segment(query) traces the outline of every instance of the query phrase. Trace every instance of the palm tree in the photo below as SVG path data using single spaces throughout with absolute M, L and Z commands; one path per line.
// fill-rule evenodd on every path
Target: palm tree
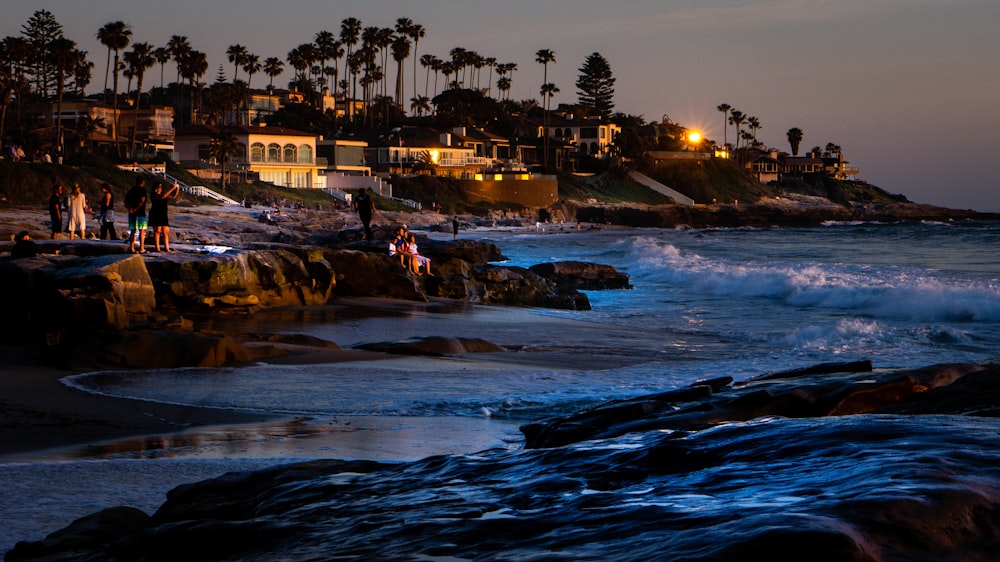
M 221 130 L 210 137 L 209 155 L 218 162 L 220 166 L 220 181 L 221 191 L 226 192 L 226 165 L 229 160 L 239 152 L 239 143 L 233 134 Z
M 235 44 L 228 47 L 226 52 L 227 54 L 228 61 L 234 64 L 234 75 L 233 80 L 235 83 L 238 73 L 238 69 L 244 62 L 245 57 L 249 54 L 246 46 Z
M 247 85 L 248 90 L 251 86 L 252 76 L 261 71 L 262 67 L 259 56 L 254 54 L 248 54 L 244 60 L 243 69 L 248 74 Z
M 543 65 L 543 82 L 541 90 L 542 91 L 544 108 L 543 139 L 543 165 L 547 166 L 548 161 L 549 143 L 548 129 L 549 119 L 549 104 L 551 97 L 555 92 L 550 90 L 555 88 L 554 84 L 550 84 L 547 79 L 547 69 L 548 63 L 556 63 L 555 52 L 549 49 L 541 49 L 536 52 L 536 62 Z M 547 89 L 549 95 L 546 96 Z
M 181 76 L 188 81 L 189 87 L 189 103 L 192 117 L 195 112 L 195 105 L 194 96 L 197 84 L 207 71 L 208 67 L 207 57 L 205 53 L 195 50 L 191 50 L 183 60 L 181 70 Z M 193 119 L 189 118 L 189 122 L 193 122 Z
M 335 54 L 338 46 L 335 35 L 329 31 L 319 31 L 314 38 L 314 44 L 320 66 L 320 74 L 326 76 L 326 61 L 335 58 Z M 330 85 L 324 77 L 323 85 L 327 87 Z
M 746 121 L 750 130 L 752 146 L 757 146 L 757 131 L 762 128 L 762 127 L 758 118 L 754 116 L 751 116 L 746 119 Z
M 98 35 L 100 42 L 114 52 L 113 107 L 112 135 L 114 139 L 115 146 L 117 151 L 118 145 L 118 129 L 117 125 L 118 117 L 118 113 L 117 109 L 118 105 L 118 75 L 120 51 L 129 45 L 131 40 L 132 32 L 128 25 L 121 21 L 116 21 L 107 24 L 99 30 Z
M 164 68 L 166 63 L 170 61 L 171 57 L 169 50 L 165 47 L 158 47 L 153 51 L 153 55 L 157 63 L 161 65 L 160 80 L 160 85 L 161 91 L 164 87 Z
M 56 73 L 57 103 L 56 116 L 56 142 L 60 145 L 64 145 L 62 138 L 62 103 L 67 75 L 72 74 L 78 62 L 78 56 L 76 52 L 76 43 L 64 37 L 58 37 L 50 42 L 47 49 L 49 62 Z
M 350 64 L 349 60 L 353 54 L 353 48 L 358 43 L 362 29 L 362 22 L 356 18 L 350 17 L 341 21 L 341 31 L 340 35 L 342 44 L 347 47 L 345 62 L 345 71 L 344 78 L 346 81 Z M 356 77 L 356 73 L 352 72 L 352 75 Z M 353 92 L 351 97 L 354 97 Z
M 92 149 L 90 139 L 99 129 L 106 129 L 106 125 L 103 117 L 95 118 L 89 114 L 80 116 L 76 123 L 76 128 L 75 132 L 81 142 L 81 147 L 85 141 L 88 150 Z
M 183 61 L 187 58 L 191 51 L 191 46 L 186 36 L 173 35 L 167 43 L 166 48 L 177 65 L 177 72 L 175 82 L 180 87 L 181 79 L 181 68 Z
M 717 110 L 724 114 L 724 146 L 728 144 L 727 134 L 728 126 L 728 117 L 729 113 L 732 108 L 729 104 L 724 103 L 717 106 Z
M 729 123 L 734 125 L 736 128 L 736 150 L 740 149 L 739 148 L 739 143 L 741 131 L 741 124 L 746 120 L 746 115 L 741 111 L 734 109 L 730 111 Z
M 426 36 L 426 30 L 421 24 L 413 24 L 410 28 L 409 36 L 413 41 L 413 79 L 414 87 L 413 92 L 416 96 L 417 82 L 417 76 L 418 50 L 419 40 Z
M 404 92 L 403 81 L 403 64 L 410 53 L 410 39 L 404 35 L 399 35 L 394 40 L 392 44 L 392 53 L 393 59 L 397 64 L 396 87 L 395 89 L 396 103 L 399 108 L 403 108 L 403 96 Z
M 93 62 L 88 60 L 87 55 L 87 51 L 76 49 L 77 59 L 73 69 L 74 83 L 77 90 L 77 94 L 81 97 L 85 97 L 85 89 L 91 80 L 92 76 L 92 70 L 95 66 Z
M 418 96 L 411 99 L 410 111 L 416 112 L 418 116 L 422 116 L 426 112 L 430 113 L 430 99 L 426 96 Z
M 802 139 L 803 141 L 804 133 L 800 128 L 794 127 L 787 131 L 786 135 L 789 142 L 792 153 L 793 156 L 797 156 Z
M 154 49 L 150 43 L 141 42 L 133 44 L 132 50 L 125 57 L 130 69 L 135 76 L 137 81 L 137 90 L 134 111 L 134 121 L 130 137 L 130 152 L 133 158 L 135 157 L 135 140 L 138 127 L 138 119 L 144 74 L 146 70 L 150 68 L 156 64 L 156 59 L 154 55 Z
M 271 98 L 273 95 L 273 79 L 283 72 L 284 63 L 278 57 L 268 57 L 263 64 L 263 71 L 269 78 L 268 90 L 269 98 L 269 110 L 273 111 L 271 104 Z

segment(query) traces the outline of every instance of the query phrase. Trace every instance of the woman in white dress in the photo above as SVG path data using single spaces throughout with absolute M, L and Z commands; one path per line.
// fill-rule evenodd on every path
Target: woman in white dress
M 433 275 L 430 268 L 431 260 L 428 258 L 419 254 L 419 253 L 414 234 L 409 234 L 405 251 L 410 254 L 414 264 L 414 273 L 421 275 L 420 271 L 420 267 L 423 266 L 427 275 Z
M 68 199 L 69 229 L 71 239 L 74 239 L 78 230 L 81 239 L 86 239 L 86 197 L 82 192 L 79 185 L 75 185 Z

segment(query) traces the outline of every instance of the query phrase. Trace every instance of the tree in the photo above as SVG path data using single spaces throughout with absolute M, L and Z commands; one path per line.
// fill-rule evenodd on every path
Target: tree
M 231 158 L 239 153 L 239 143 L 233 134 L 225 131 L 221 131 L 210 136 L 209 155 L 220 164 L 220 181 L 221 191 L 226 192 L 226 164 Z
M 128 53 L 126 53 L 125 58 L 130 70 L 135 76 L 137 80 L 137 87 L 134 111 L 134 121 L 130 137 L 130 154 L 135 158 L 135 142 L 138 125 L 138 118 L 142 89 L 144 75 L 146 70 L 152 67 L 156 64 L 156 59 L 154 55 L 154 49 L 151 44 L 143 42 L 133 44 L 132 50 Z
M 160 88 L 164 89 L 164 74 L 165 64 L 170 61 L 171 57 L 169 50 L 165 47 L 159 47 L 153 50 L 153 55 L 157 63 L 160 64 Z
M 184 61 L 189 55 L 192 49 L 187 37 L 177 35 L 173 35 L 169 40 L 166 47 L 177 66 L 177 70 L 175 82 L 179 87 L 181 79 L 181 68 Z
M 262 68 L 259 56 L 254 54 L 248 54 L 244 60 L 243 69 L 247 74 L 248 77 L 247 82 L 247 88 L 250 89 L 253 75 L 260 72 Z
M 56 20 L 53 14 L 45 10 L 37 10 L 22 27 L 22 34 L 31 46 L 30 54 L 27 60 L 34 78 L 36 93 L 47 98 L 51 88 L 56 86 L 56 72 L 47 56 L 49 46 L 54 40 L 63 37 L 62 27 Z
M 717 106 L 717 110 L 723 113 L 724 117 L 724 146 L 729 144 L 728 143 L 727 133 L 728 129 L 728 119 L 729 113 L 732 108 L 729 104 L 724 103 Z
M 734 109 L 730 111 L 729 123 L 736 127 L 736 149 L 739 150 L 739 143 L 741 132 L 741 124 L 746 120 L 746 115 L 741 111 Z
M 419 116 L 421 116 L 426 112 L 430 113 L 430 99 L 425 96 L 418 96 L 411 99 L 410 110 L 414 112 Z
M 341 42 L 347 47 L 344 79 L 347 80 L 348 71 L 350 64 L 349 60 L 353 54 L 353 48 L 358 43 L 362 29 L 362 22 L 356 18 L 350 18 L 345 18 L 341 23 Z M 357 73 L 352 70 L 352 76 L 355 80 L 352 83 L 352 88 L 356 88 L 356 79 Z M 351 97 L 355 97 L 356 91 L 352 90 Z
M 417 84 L 417 69 L 419 40 L 426 36 L 426 30 L 421 24 L 411 24 L 408 35 L 413 42 L 413 90 L 414 96 L 416 96 Z M 426 87 L 425 89 L 425 97 L 426 95 Z
M 78 94 L 81 98 L 85 96 L 85 88 L 90 83 L 94 66 L 93 62 L 88 60 L 87 55 L 87 51 L 76 49 L 77 60 L 73 70 L 74 80 L 74 85 Z
M 333 32 L 323 30 L 317 33 L 314 38 L 314 44 L 320 66 L 321 73 L 326 77 L 326 61 L 335 59 L 339 45 Z M 330 85 L 324 77 L 324 86 L 328 87 Z
M 234 74 L 233 81 L 237 80 L 238 71 L 239 67 L 244 64 L 246 58 L 249 53 L 246 47 L 242 45 L 236 44 L 228 47 L 227 52 L 227 57 L 228 61 L 234 64 Z
M 404 35 L 399 35 L 394 40 L 392 44 L 392 53 L 393 59 L 397 64 L 397 69 L 395 95 L 397 107 L 403 108 L 403 97 L 404 93 L 403 80 L 403 62 L 409 57 L 411 44 L 409 38 Z
M 270 106 L 271 103 L 270 98 L 273 94 L 273 79 L 283 72 L 284 63 L 276 57 L 268 57 L 263 64 L 263 71 L 269 78 L 268 90 L 269 98 L 269 109 L 273 110 Z
M 600 53 L 595 52 L 587 57 L 579 70 L 581 74 L 576 83 L 578 90 L 578 103 L 590 110 L 591 115 L 599 116 L 604 119 L 610 118 L 614 104 L 613 100 L 615 79 L 608 61 Z
M 749 140 L 752 142 L 752 146 L 758 146 L 757 137 L 757 131 L 762 128 L 762 127 L 758 118 L 754 116 L 751 116 L 746 119 L 749 128 L 750 134 Z
M 789 142 L 792 153 L 793 156 L 797 156 L 802 139 L 803 141 L 804 133 L 800 128 L 794 127 L 787 131 L 786 135 Z
M 56 131 L 55 138 L 58 145 L 63 145 L 62 136 L 62 103 L 67 75 L 72 75 L 78 62 L 75 42 L 60 36 L 50 42 L 47 49 L 49 61 L 56 73 L 57 104 L 56 109 Z
M 549 109 L 548 103 L 552 95 L 545 96 L 546 89 L 550 90 L 550 94 L 555 93 L 551 89 L 555 88 L 554 84 L 550 84 L 547 79 L 547 64 L 556 62 L 555 56 L 555 52 L 549 49 L 541 49 L 536 52 L 536 62 L 543 65 L 543 82 L 541 90 L 543 93 L 544 115 L 543 132 L 543 165 L 548 166 L 549 141 L 548 139 Z
M 118 77 L 120 53 L 131 41 L 132 32 L 128 25 L 121 21 L 117 21 L 106 24 L 98 31 L 98 40 L 110 50 L 114 50 L 113 73 L 113 89 L 112 96 L 113 108 L 112 131 L 116 152 L 118 148 Z

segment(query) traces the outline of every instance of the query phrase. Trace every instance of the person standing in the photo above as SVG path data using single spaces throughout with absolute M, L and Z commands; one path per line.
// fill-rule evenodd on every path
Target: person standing
M 63 190 L 62 185 L 58 184 L 53 187 L 53 192 L 48 201 L 48 209 L 50 214 L 51 228 L 51 239 L 56 239 L 58 234 L 62 231 L 62 196 Z
M 459 230 L 460 224 L 457 215 L 453 217 L 452 225 L 453 229 L 453 241 L 456 241 Z
M 99 223 L 100 221 L 100 240 L 116 240 L 118 239 L 114 223 L 115 216 L 113 208 L 114 206 L 114 197 L 109 183 L 102 183 L 101 187 L 100 212 Z
M 370 225 L 375 208 L 374 201 L 370 195 L 368 188 L 363 188 L 354 203 L 356 209 L 364 227 L 365 238 L 370 244 L 373 239 L 373 234 Z
M 151 204 L 149 214 L 149 226 L 153 228 L 154 242 L 158 253 L 161 250 L 160 245 L 160 239 L 163 238 L 164 250 L 169 253 L 173 251 L 169 248 L 169 231 L 168 208 L 168 200 L 177 198 L 179 190 L 179 186 L 176 182 L 169 190 L 164 190 L 162 183 L 157 183 L 151 195 Z
M 69 225 L 70 239 L 75 239 L 78 230 L 81 239 L 86 239 L 86 214 L 87 210 L 86 197 L 82 192 L 80 186 L 76 184 L 70 194 L 68 202 Z
M 136 243 L 138 242 L 139 248 L 137 252 L 143 254 L 148 253 L 144 247 L 145 233 L 147 226 L 147 222 L 146 205 L 148 197 L 145 185 L 145 181 L 141 176 L 136 180 L 136 184 L 127 192 L 125 199 L 125 204 L 128 210 L 129 226 L 131 230 L 130 239 L 130 253 L 136 253 Z

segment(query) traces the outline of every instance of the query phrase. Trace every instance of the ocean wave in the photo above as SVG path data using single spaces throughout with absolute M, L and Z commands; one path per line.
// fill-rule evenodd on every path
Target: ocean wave
M 757 298 L 771 300 L 792 307 L 852 311 L 868 317 L 897 320 L 1000 323 L 1000 288 L 995 281 L 952 280 L 933 270 L 880 265 L 762 262 L 706 257 L 651 238 L 636 241 L 632 272 L 637 284 L 653 283 L 702 295 L 740 299 Z

